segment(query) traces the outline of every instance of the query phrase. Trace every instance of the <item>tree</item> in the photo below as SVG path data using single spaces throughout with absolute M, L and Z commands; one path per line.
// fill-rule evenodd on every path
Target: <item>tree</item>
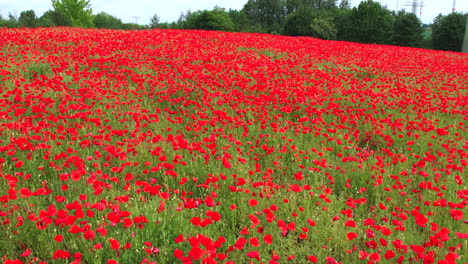
M 22 11 L 18 20 L 18 22 L 19 26 L 32 28 L 37 26 L 38 22 L 38 20 L 34 11 L 35 10 L 28 10 L 26 11 Z
M 291 36 L 310 36 L 312 32 L 310 26 L 314 18 L 314 14 L 313 10 L 309 7 L 302 7 L 287 16 L 284 26 L 284 34 Z
M 111 15 L 104 12 L 101 12 L 94 16 L 93 21 L 94 24 L 96 28 L 119 29 L 122 29 L 123 24 L 121 20 Z
M 216 7 L 210 11 L 206 10 L 193 12 L 187 12 L 184 23 L 184 28 L 189 29 L 214 30 L 227 31 L 235 31 L 235 26 L 231 18 L 224 8 Z
M 337 39 L 336 38 L 337 30 L 335 25 L 331 17 L 327 18 L 314 18 L 309 26 L 310 28 L 311 36 L 322 39 L 331 40 Z
M 468 53 L 468 19 L 467 19 L 465 28 L 464 39 L 462 48 L 462 52 L 467 53 Z
M 7 26 L 7 21 L 3 18 L 1 14 L 0 15 L 0 28 Z
M 349 0 L 341 0 L 340 5 L 339 3 L 339 8 L 342 9 L 351 9 L 351 5 Z
M 67 26 L 72 26 L 72 22 L 68 16 L 67 16 L 62 12 L 58 10 L 48 10 L 39 18 L 38 22 L 38 26 L 43 27 Z
M 67 16 L 70 20 L 73 27 L 85 27 L 87 28 L 94 27 L 93 23 L 92 8 L 91 10 L 90 0 L 52 0 L 52 5 L 55 11 L 61 12 Z
M 355 6 L 352 10 L 348 20 L 341 33 L 344 39 L 350 41 L 365 43 L 390 44 L 393 33 L 393 18 L 390 11 L 384 7 L 379 3 L 372 0 L 368 0 L 366 1 L 362 1 L 357 8 Z
M 212 30 L 231 31 L 235 31 L 235 26 L 228 12 L 223 8 L 218 7 L 216 6 L 213 10 L 208 12 L 208 24 L 207 22 L 208 28 L 206 29 Z
M 448 15 L 444 16 L 440 14 L 434 19 L 434 23 L 432 25 L 432 40 L 433 48 L 440 50 L 461 51 L 463 41 L 467 15 L 460 13 L 455 12 Z
M 156 14 L 155 14 L 150 18 L 150 22 L 149 27 L 153 29 L 156 28 L 158 28 L 160 25 L 160 17 Z
M 127 30 L 138 30 L 145 29 L 148 28 L 144 25 L 142 25 L 135 23 L 123 23 L 122 25 L 122 29 Z
M 8 19 L 3 19 L 0 15 L 0 27 L 2 27 L 13 28 L 18 27 L 18 20 L 17 16 L 9 12 Z
M 328 14 L 326 12 L 322 14 L 320 12 L 316 12 L 309 6 L 302 6 L 294 12 L 287 17 L 284 27 L 284 34 L 292 36 L 310 36 L 318 38 L 331 40 L 332 39 L 336 39 L 337 30 L 332 17 Z
M 286 14 L 287 15 L 289 15 L 297 11 L 302 7 L 303 7 L 303 0 L 286 0 L 285 4 Z
M 401 46 L 416 47 L 421 47 L 423 40 L 423 32 L 424 30 L 421 22 L 417 16 L 412 13 L 409 13 L 404 11 L 400 11 L 394 16 L 393 31 L 393 44 Z
M 185 25 L 186 19 L 186 13 L 188 13 L 192 12 L 189 10 L 185 13 L 183 12 L 181 12 L 178 19 L 175 23 L 175 27 L 173 28 L 178 29 L 183 29 Z
M 328 9 L 332 9 L 336 7 L 336 4 L 337 0 L 303 0 L 305 6 L 309 6 L 313 9 L 317 11 L 327 10 Z
M 286 10 L 285 8 L 286 0 L 249 0 L 244 6 L 242 10 L 246 15 L 252 25 L 256 25 L 262 32 L 271 33 L 278 33 L 282 30 L 286 16 Z
M 245 13 L 241 10 L 230 9 L 229 8 L 228 13 L 235 27 L 234 31 L 249 31 L 249 22 L 247 17 Z
M 349 29 L 350 31 L 351 25 L 350 24 L 352 20 L 351 19 L 352 10 L 349 5 L 349 1 L 348 3 L 347 0 L 343 0 L 340 4 L 339 8 L 333 10 L 333 16 L 335 25 L 337 30 L 336 37 L 337 40 L 341 40 L 350 41 L 350 34 Z
M 336 4 L 337 0 L 286 0 L 285 6 L 287 13 L 288 14 L 289 14 L 296 11 L 301 8 L 306 7 L 311 8 L 312 10 L 320 12 L 321 11 L 336 8 Z

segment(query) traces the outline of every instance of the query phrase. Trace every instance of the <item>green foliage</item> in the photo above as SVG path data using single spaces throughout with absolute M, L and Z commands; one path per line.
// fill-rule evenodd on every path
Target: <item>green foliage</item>
M 464 38 L 462 48 L 462 52 L 467 53 L 468 53 L 468 19 L 465 20 L 467 20 L 466 22 Z
M 29 28 L 37 27 L 38 23 L 38 20 L 34 11 L 35 10 L 28 10 L 26 11 L 22 11 L 18 20 L 18 22 L 19 26 L 24 27 L 31 27 Z
M 43 27 L 67 26 L 72 26 L 72 22 L 69 17 L 65 15 L 62 11 L 56 10 L 48 10 L 39 18 L 38 22 L 38 26 Z
M 286 0 L 285 4 L 286 14 L 289 15 L 297 11 L 302 5 L 302 0 Z
M 6 27 L 6 21 L 1 15 L 0 13 L 0 28 L 5 27 Z
M 93 22 L 92 10 L 90 7 L 90 0 L 52 0 L 52 5 L 55 11 L 60 11 L 68 17 L 72 23 L 72 27 L 82 27 L 89 28 L 94 27 Z
M 467 16 L 461 13 L 453 13 L 444 16 L 440 14 L 434 19 L 434 23 L 432 25 L 432 40 L 433 48 L 440 50 L 461 51 L 463 41 L 466 22 Z
M 188 29 L 215 30 L 226 31 L 235 31 L 235 26 L 231 18 L 224 8 L 215 7 L 214 9 L 210 11 L 206 10 L 193 12 L 187 12 L 185 19 L 183 22 L 183 28 Z
M 337 0 L 249 0 L 244 6 L 242 10 L 247 16 L 251 29 L 256 25 L 260 32 L 273 33 L 278 32 L 282 32 L 287 35 L 294 36 L 319 36 L 320 38 L 333 39 L 336 37 L 336 30 L 330 11 L 337 8 Z M 324 32 L 328 30 L 333 30 L 330 32 Z
M 340 4 L 340 8 L 333 10 L 333 16 L 337 31 L 336 38 L 338 40 L 342 40 L 349 41 L 349 35 L 350 35 L 348 31 L 350 27 L 350 22 L 352 11 L 352 10 L 348 5 L 344 4 L 342 7 Z
M 4 27 L 11 28 L 18 27 L 18 20 L 16 16 L 10 13 L 9 12 L 8 19 L 3 19 L 0 15 L 0 27 Z
M 242 31 L 249 32 L 249 25 L 250 27 L 249 21 L 245 13 L 241 10 L 230 9 L 229 8 L 228 13 L 235 27 L 235 31 Z
M 331 9 L 336 8 L 336 4 L 337 0 L 286 0 L 285 5 L 286 10 L 287 14 L 289 14 L 295 12 L 301 8 L 310 8 L 315 11 L 322 11 Z
M 288 15 L 284 27 L 284 34 L 291 36 L 311 36 L 311 28 L 310 26 L 314 19 L 314 14 L 312 9 L 308 7 L 301 7 L 294 12 Z
M 433 49 L 432 44 L 432 31 L 430 26 L 428 25 L 423 25 L 423 32 L 422 36 L 423 40 L 422 41 L 421 48 L 428 49 Z
M 156 14 L 155 14 L 150 18 L 150 22 L 149 27 L 153 29 L 155 28 L 159 28 L 160 26 L 160 19 L 158 15 Z
M 423 40 L 423 34 L 424 30 L 421 22 L 417 16 L 412 13 L 410 13 L 403 11 L 399 11 L 394 18 L 393 29 L 394 33 L 393 38 L 393 44 L 401 46 L 416 47 L 421 47 Z
M 284 27 L 284 34 L 292 36 L 310 36 L 318 38 L 325 39 L 329 40 L 336 39 L 337 33 L 337 29 L 335 24 L 333 20 L 333 13 L 325 11 L 319 12 L 314 12 L 313 8 L 309 6 L 301 6 L 294 12 L 288 15 Z
M 135 23 L 125 23 L 123 24 L 122 25 L 122 29 L 127 30 L 137 30 L 145 28 L 146 27 Z
M 176 28 L 177 26 L 175 22 L 170 23 L 166 22 L 162 22 L 164 23 L 159 23 L 157 28 L 165 29 Z
M 342 37 L 347 40 L 356 42 L 365 43 L 386 44 L 390 44 L 391 42 L 393 31 L 393 18 L 390 11 L 384 7 L 379 3 L 372 0 L 368 0 L 360 3 L 358 7 L 353 8 L 346 24 L 342 30 Z
M 94 15 L 93 22 L 96 28 L 118 29 L 121 29 L 123 24 L 121 20 L 111 15 L 104 12 L 100 12 L 100 13 L 95 16 Z
M 339 3 L 339 8 L 342 9 L 351 9 L 351 5 L 349 0 L 341 0 L 340 5 Z
M 249 0 L 244 6 L 242 10 L 246 15 L 249 21 L 253 25 L 257 25 L 258 28 L 260 28 L 261 32 L 271 33 L 275 33 L 280 32 L 283 27 L 286 16 L 285 4 L 285 0 Z
M 303 0 L 303 2 L 305 6 L 309 6 L 315 10 L 320 11 L 331 9 L 335 8 L 337 6 L 336 4 L 337 0 Z
M 322 39 L 328 40 L 332 40 L 336 39 L 337 30 L 332 18 L 314 18 L 309 26 L 311 32 L 311 36 Z

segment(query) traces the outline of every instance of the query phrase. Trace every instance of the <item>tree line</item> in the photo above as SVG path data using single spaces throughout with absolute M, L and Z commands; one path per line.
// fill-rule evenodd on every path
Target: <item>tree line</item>
M 41 17 L 37 17 L 33 10 L 22 11 L 18 17 L 11 14 L 6 18 L 0 17 L 0 27 L 42 27 L 65 26 L 93 28 L 124 29 L 139 29 L 162 28 L 214 30 L 244 32 L 252 32 L 287 35 L 292 36 L 309 36 L 322 39 L 394 45 L 442 50 L 461 51 L 464 36 L 467 14 L 455 13 L 437 16 L 431 25 L 423 25 L 419 18 L 412 13 L 402 11 L 392 11 L 373 0 L 364 0 L 356 7 L 351 8 L 349 0 L 312 0 L 248 0 L 241 10 L 227 9 L 218 7 L 208 10 L 188 11 L 181 14 L 177 21 L 161 23 L 158 14 L 152 16 L 148 25 L 139 25 L 135 23 L 124 23 L 118 18 L 104 12 L 93 14 L 91 8 L 90 0 L 52 0 L 52 9 L 44 13 Z

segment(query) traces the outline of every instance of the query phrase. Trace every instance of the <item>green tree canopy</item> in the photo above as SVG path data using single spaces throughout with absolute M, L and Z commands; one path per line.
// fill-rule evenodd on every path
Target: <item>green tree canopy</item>
M 150 22 L 149 27 L 153 29 L 156 28 L 158 28 L 160 25 L 160 17 L 156 14 L 155 14 L 150 18 Z
M 235 31 L 244 31 L 249 32 L 251 28 L 249 26 L 249 22 L 247 17 L 245 13 L 241 10 L 230 9 L 229 8 L 228 13 L 231 18 L 232 22 L 233 22 L 235 27 Z
M 311 8 L 312 10 L 320 12 L 320 11 L 332 9 L 337 7 L 336 6 L 337 0 L 286 0 L 285 3 L 285 7 L 287 14 L 290 14 L 300 9 L 305 7 L 307 8 Z
M 303 6 L 303 0 L 287 0 L 285 1 L 285 5 L 286 15 L 287 15 L 291 14 L 295 12 L 300 8 Z
M 393 18 L 390 11 L 384 7 L 379 3 L 372 0 L 365 1 L 362 1 L 357 8 L 355 6 L 352 10 L 348 20 L 345 26 L 342 30 L 342 38 L 351 41 L 363 43 L 390 44 L 393 33 Z
M 309 7 L 301 7 L 297 9 L 297 10 L 287 16 L 284 26 L 284 34 L 291 36 L 311 36 L 311 29 L 310 25 L 314 18 L 314 14 L 313 10 Z
M 292 36 L 310 36 L 318 38 L 331 40 L 332 39 L 336 39 L 337 30 L 333 20 L 333 17 L 325 12 L 319 12 L 315 11 L 309 6 L 302 6 L 292 13 L 287 16 L 284 28 L 284 34 Z
M 314 10 L 319 11 L 331 9 L 337 7 L 337 0 L 303 0 L 304 4 L 313 8 Z
M 129 22 L 131 23 L 123 23 L 122 25 L 122 29 L 127 30 L 139 30 L 145 28 L 145 26 L 137 24 L 138 23 L 133 23 Z
M 246 15 L 252 25 L 258 25 L 262 32 L 271 33 L 279 33 L 282 29 L 286 17 L 285 2 L 287 0 L 248 0 L 244 6 L 242 10 Z
M 440 50 L 461 51 L 464 35 L 466 23 L 467 15 L 465 14 L 455 12 L 448 15 L 444 16 L 440 14 L 434 19 L 434 23 L 432 25 L 432 40 L 433 48 Z
M 295 36 L 311 36 L 323 39 L 336 39 L 338 35 L 338 22 L 348 23 L 343 20 L 347 20 L 348 16 L 345 14 L 349 8 L 349 2 L 346 0 L 342 0 L 339 9 L 337 5 L 337 0 L 286 0 L 285 7 L 288 15 L 284 24 L 284 34 Z
M 0 27 L 4 27 L 11 28 L 18 27 L 18 20 L 17 16 L 11 13 L 8 14 L 8 19 L 5 19 L 0 16 Z
M 467 20 L 466 23 L 464 37 L 462 49 L 462 52 L 467 53 L 468 53 L 468 19 L 465 20 Z
M 309 25 L 311 33 L 311 36 L 322 39 L 329 40 L 336 40 L 337 30 L 332 18 L 331 17 L 323 18 L 318 17 L 313 19 L 311 24 Z
M 93 21 L 94 24 L 96 28 L 119 29 L 121 29 L 123 24 L 121 20 L 111 15 L 104 12 L 101 12 L 94 16 Z
M 68 17 L 74 27 L 84 27 L 89 28 L 94 26 L 93 23 L 92 8 L 91 10 L 90 0 L 52 0 L 52 5 L 55 11 L 59 11 Z
M 421 47 L 423 40 L 423 33 L 424 29 L 420 20 L 417 16 L 412 13 L 407 12 L 403 11 L 399 11 L 394 17 L 393 30 L 393 44 L 401 46 L 416 47 Z
M 339 6 L 339 8 L 334 9 L 333 12 L 334 23 L 335 23 L 337 31 L 336 36 L 336 40 L 341 40 L 350 41 L 349 37 L 350 37 L 349 31 L 351 27 L 350 25 L 352 10 L 350 7 L 349 2 L 346 0 L 342 0 Z
M 215 30 L 226 31 L 235 31 L 235 26 L 231 18 L 224 8 L 216 7 L 210 11 L 206 10 L 193 12 L 187 12 L 184 19 L 183 23 L 183 27 L 187 29 Z
M 38 20 L 34 11 L 35 10 L 28 10 L 26 11 L 22 11 L 18 20 L 18 22 L 19 26 L 32 28 L 37 26 L 38 24 Z
M 341 9 L 351 9 L 351 7 L 350 0 L 341 0 L 341 1 L 338 7 Z
M 38 26 L 43 27 L 65 26 L 72 26 L 72 23 L 69 17 L 64 14 L 63 12 L 56 10 L 48 10 L 39 18 L 38 22 Z

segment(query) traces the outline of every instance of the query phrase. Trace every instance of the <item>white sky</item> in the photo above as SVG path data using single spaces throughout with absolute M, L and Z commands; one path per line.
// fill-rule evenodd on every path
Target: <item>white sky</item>
M 167 0 L 91 0 L 90 2 L 94 15 L 103 11 L 119 18 L 124 22 L 137 22 L 141 24 L 148 24 L 152 15 L 157 14 L 161 18 L 161 22 L 169 22 L 176 21 L 182 12 L 189 10 L 211 9 L 216 5 L 228 9 L 230 8 L 240 10 L 248 0 L 168 0 Z M 33 9 L 38 17 L 46 11 L 52 8 L 51 0 L 0 0 L 0 13 L 5 19 L 9 12 L 18 16 L 23 11 Z M 421 19 L 423 23 L 431 23 L 439 13 L 446 14 L 450 13 L 452 9 L 453 0 L 423 0 L 424 4 Z M 411 12 L 411 7 L 404 5 L 414 0 L 376 0 L 391 10 L 395 10 L 398 2 L 398 9 L 404 9 Z M 465 13 L 468 12 L 468 0 L 457 0 L 456 11 Z M 352 6 L 357 6 L 361 0 L 351 0 Z

